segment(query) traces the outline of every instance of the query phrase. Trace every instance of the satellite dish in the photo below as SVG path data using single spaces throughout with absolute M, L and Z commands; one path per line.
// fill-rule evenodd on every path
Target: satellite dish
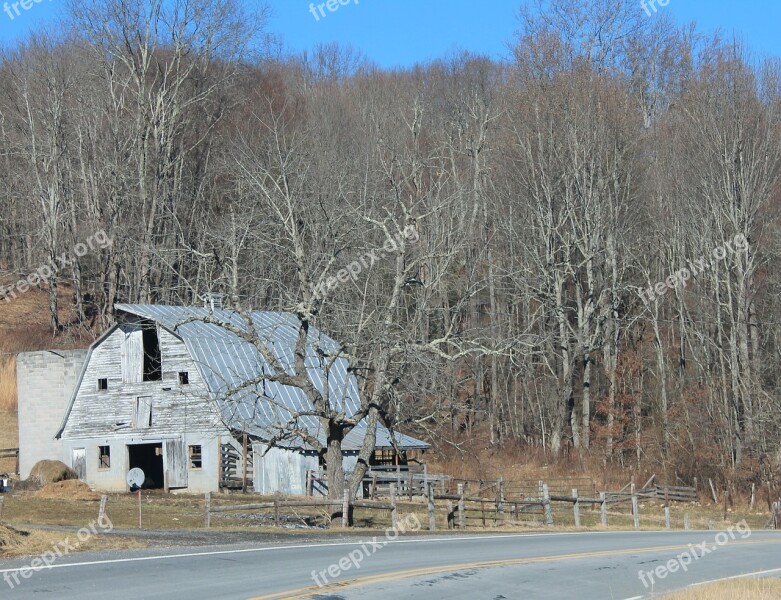
M 126 477 L 127 483 L 132 492 L 142 488 L 143 484 L 145 480 L 145 475 L 142 469 L 138 468 L 132 468 L 128 473 Z

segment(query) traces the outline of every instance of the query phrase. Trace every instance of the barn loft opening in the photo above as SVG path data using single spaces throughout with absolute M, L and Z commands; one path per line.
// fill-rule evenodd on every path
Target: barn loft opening
M 161 353 L 158 334 L 156 327 L 143 328 L 143 348 L 144 352 L 143 369 L 143 382 L 156 381 L 162 380 L 161 357 Z
M 164 487 L 163 448 L 161 443 L 153 443 L 151 444 L 140 444 L 128 445 L 129 469 L 139 468 L 145 473 L 144 489 L 160 489 Z

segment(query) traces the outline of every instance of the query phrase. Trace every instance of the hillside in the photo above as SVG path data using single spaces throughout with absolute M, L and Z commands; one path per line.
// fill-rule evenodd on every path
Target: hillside
M 17 409 L 15 362 L 15 353 L 51 349 L 69 349 L 86 347 L 94 337 L 90 331 L 70 328 L 64 333 L 53 335 L 49 328 L 48 292 L 44 289 L 33 289 L 10 302 L 0 301 L 0 448 L 13 448 L 18 446 Z M 61 323 L 68 323 L 72 318 L 72 292 L 67 286 L 61 286 L 59 294 Z M 0 473 L 13 470 L 13 461 L 0 459 Z

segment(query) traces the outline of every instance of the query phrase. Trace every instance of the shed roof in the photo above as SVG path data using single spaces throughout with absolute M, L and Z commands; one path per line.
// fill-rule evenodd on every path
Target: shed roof
M 325 444 L 326 436 L 319 419 L 313 416 L 293 416 L 312 408 L 304 390 L 265 379 L 256 385 L 245 386 L 246 382 L 265 374 L 273 375 L 273 370 L 255 346 L 221 325 L 203 322 L 208 316 L 247 332 L 244 318 L 235 311 L 217 309 L 213 311 L 197 307 L 117 304 L 116 311 L 158 323 L 182 339 L 219 407 L 224 422 L 232 429 L 246 432 L 265 440 L 272 439 L 290 419 Z M 327 377 L 330 402 L 350 416 L 360 408 L 360 399 L 356 377 L 350 373 L 347 358 L 336 358 L 328 368 L 326 355 L 339 350 L 339 344 L 312 326 L 309 331 L 305 363 L 310 381 L 323 394 Z M 298 317 L 289 313 L 253 310 L 251 317 L 258 336 L 289 373 L 293 373 L 294 355 L 299 327 Z M 366 432 L 366 426 L 363 422 L 346 436 L 342 448 L 347 451 L 359 450 Z M 409 449 L 430 447 L 424 442 L 394 431 L 397 446 Z M 380 424 L 377 429 L 376 447 L 392 447 L 390 432 Z M 300 439 L 279 444 L 293 447 L 307 447 Z

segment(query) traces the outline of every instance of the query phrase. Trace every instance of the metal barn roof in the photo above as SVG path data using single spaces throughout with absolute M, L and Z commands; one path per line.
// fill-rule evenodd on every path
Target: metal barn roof
M 267 440 L 279 434 L 281 425 L 289 422 L 294 414 L 311 410 L 311 404 L 303 390 L 266 379 L 257 384 L 232 392 L 262 374 L 273 374 L 273 370 L 254 345 L 222 326 L 204 321 L 207 316 L 247 332 L 243 317 L 235 311 L 178 306 L 117 304 L 115 308 L 119 311 L 158 323 L 181 338 L 189 351 L 217 404 L 227 426 Z M 252 311 L 251 316 L 258 336 L 286 369 L 292 374 L 299 323 L 297 317 L 289 313 L 262 311 Z M 331 404 L 349 416 L 359 410 L 360 402 L 357 381 L 348 371 L 349 363 L 345 358 L 337 358 L 327 372 Z M 305 363 L 310 381 L 323 394 L 326 375 L 326 353 L 337 351 L 339 344 L 312 326 L 309 332 Z M 295 418 L 295 423 L 325 444 L 326 437 L 318 418 L 304 415 Z M 350 451 L 359 450 L 367 428 L 363 422 L 348 434 L 343 443 L 343 450 Z M 396 444 L 402 448 L 428 448 L 429 444 L 395 431 Z M 380 424 L 377 429 L 376 447 L 391 448 L 390 432 Z M 292 447 L 308 447 L 299 440 L 279 443 Z

